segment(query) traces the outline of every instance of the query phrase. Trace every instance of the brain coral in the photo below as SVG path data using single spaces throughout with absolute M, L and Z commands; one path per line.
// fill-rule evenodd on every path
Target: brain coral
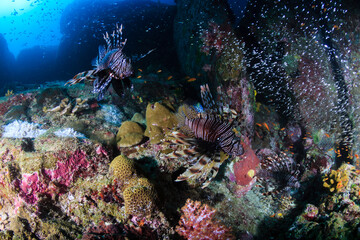
M 123 193 L 124 198 L 125 210 L 127 214 L 139 216 L 145 216 L 151 213 L 155 205 L 155 200 L 156 196 L 154 188 L 152 184 L 145 178 L 133 178 Z
M 130 159 L 123 155 L 119 155 L 111 162 L 110 167 L 110 172 L 113 174 L 114 178 L 118 179 L 119 181 L 124 183 L 125 182 L 129 181 L 136 173 L 135 167 L 134 165 L 134 161 Z

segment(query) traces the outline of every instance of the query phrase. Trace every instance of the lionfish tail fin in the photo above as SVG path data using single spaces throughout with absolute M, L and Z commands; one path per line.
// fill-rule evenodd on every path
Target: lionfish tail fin
M 81 72 L 77 74 L 71 79 L 67 82 L 64 84 L 67 85 L 69 84 L 70 86 L 78 83 L 84 80 L 91 81 L 93 81 L 97 78 L 94 76 L 95 70 L 90 70 L 82 72 Z

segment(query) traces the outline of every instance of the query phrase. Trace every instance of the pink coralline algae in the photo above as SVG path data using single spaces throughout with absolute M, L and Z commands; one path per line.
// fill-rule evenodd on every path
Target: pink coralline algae
M 85 152 L 81 150 L 77 150 L 72 154 L 68 155 L 64 152 L 60 152 L 58 155 L 59 160 L 55 169 L 51 170 L 44 169 L 43 174 L 51 180 L 58 184 L 62 186 L 69 187 L 80 174 L 89 167 L 89 161 L 87 160 L 87 156 Z
M 99 164 L 102 159 L 100 158 L 90 158 L 84 150 L 77 150 L 76 151 L 69 153 L 62 151 L 56 154 L 58 160 L 55 169 L 41 169 L 39 173 L 37 172 L 30 174 L 23 174 L 21 179 L 15 179 L 14 185 L 18 190 L 19 196 L 23 201 L 29 204 L 35 204 L 39 201 L 39 196 L 44 196 L 51 197 L 55 194 L 64 194 L 71 185 L 80 177 L 84 177 L 93 176 L 98 169 Z
M 47 184 L 44 181 L 40 180 L 39 174 L 36 172 L 37 173 L 29 174 L 24 174 L 20 183 L 19 179 L 14 185 L 18 185 L 19 191 L 19 195 L 26 203 L 31 204 L 35 204 L 38 200 L 38 194 L 46 194 L 49 189 Z
M 177 233 L 187 239 L 194 240 L 210 240 L 231 239 L 235 239 L 231 232 L 231 229 L 223 225 L 218 221 L 213 218 L 216 212 L 216 210 L 212 208 L 205 204 L 201 204 L 201 202 L 188 199 L 186 203 L 181 210 L 182 210 L 183 214 L 180 219 L 179 224 L 176 228 Z

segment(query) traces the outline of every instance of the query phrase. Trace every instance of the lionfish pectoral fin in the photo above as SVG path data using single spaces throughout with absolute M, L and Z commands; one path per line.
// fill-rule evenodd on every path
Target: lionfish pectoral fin
M 220 153 L 216 153 L 216 156 L 215 154 L 214 159 L 211 170 L 210 170 L 208 175 L 210 175 L 207 180 L 203 183 L 202 188 L 203 188 L 207 187 L 210 183 L 217 175 L 219 171 L 221 164 L 228 158 L 226 157 L 222 157 L 224 156 Z
M 178 181 L 182 181 L 192 179 L 194 179 L 200 182 L 206 181 L 205 180 L 212 166 L 211 158 L 205 155 L 202 155 L 198 158 L 196 157 L 198 160 L 194 165 L 189 168 L 175 180 Z
M 78 83 L 84 80 L 93 81 L 97 78 L 93 75 L 95 71 L 96 70 L 90 70 L 82 72 L 81 72 L 77 74 L 71 79 L 67 82 L 66 81 L 65 85 L 69 84 L 70 86 Z

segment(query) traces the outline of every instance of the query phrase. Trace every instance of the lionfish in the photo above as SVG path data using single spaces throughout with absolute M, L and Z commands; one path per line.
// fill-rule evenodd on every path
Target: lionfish
M 98 100 L 103 99 L 105 91 L 109 88 L 111 82 L 115 91 L 120 95 L 122 94 L 124 89 L 128 88 L 132 85 L 129 78 L 133 73 L 131 62 L 131 60 L 124 55 L 123 50 L 127 40 L 122 41 L 122 25 L 116 25 L 115 31 L 110 35 L 107 31 L 103 36 L 107 46 L 99 45 L 99 53 L 94 63 L 95 69 L 86 71 L 79 73 L 66 83 L 72 85 L 78 83 L 83 80 L 93 81 L 93 93 L 98 93 Z
M 288 156 L 282 151 L 279 156 L 275 153 L 267 154 L 264 156 L 262 158 L 259 171 L 257 175 L 259 182 L 265 187 L 265 191 L 264 195 L 289 194 L 291 191 L 300 187 L 300 183 L 299 181 L 301 170 L 300 172 L 300 167 L 292 158 Z
M 179 131 L 172 132 L 173 144 L 188 146 L 183 150 L 172 152 L 172 157 L 185 157 L 191 166 L 182 174 L 175 181 L 182 181 L 192 179 L 198 182 L 203 182 L 203 188 L 207 186 L 210 182 L 217 174 L 221 165 L 228 157 L 228 155 L 237 156 L 243 154 L 243 149 L 239 138 L 235 135 L 233 123 L 230 123 L 216 115 L 220 108 L 216 106 L 208 86 L 209 85 L 201 86 L 201 94 L 203 103 L 207 110 L 203 113 L 198 113 L 193 106 L 184 105 L 180 107 L 177 114 Z

